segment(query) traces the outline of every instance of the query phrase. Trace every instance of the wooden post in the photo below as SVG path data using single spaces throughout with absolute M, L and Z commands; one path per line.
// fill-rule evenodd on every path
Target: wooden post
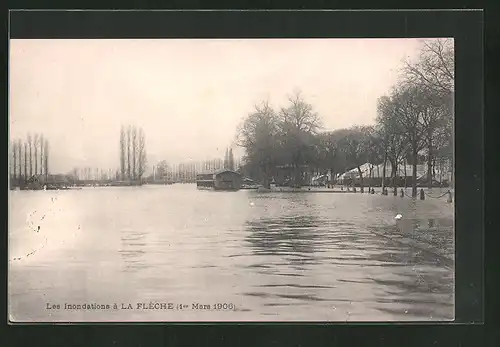
M 423 189 L 421 189 L 420 192 L 420 200 L 425 200 L 425 194 Z

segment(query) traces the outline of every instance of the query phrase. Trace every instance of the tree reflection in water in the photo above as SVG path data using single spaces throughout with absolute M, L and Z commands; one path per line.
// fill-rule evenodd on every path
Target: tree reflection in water
M 145 248 L 147 244 L 145 240 L 145 234 L 142 232 L 132 230 L 128 230 L 122 232 L 121 239 L 121 247 L 119 251 L 125 266 L 125 272 L 136 272 L 143 269 L 148 267 L 146 262 L 144 260 Z
M 249 244 L 254 255 L 271 255 L 284 256 L 288 264 L 298 266 L 309 264 L 316 264 L 317 260 L 314 255 L 317 250 L 317 246 L 321 239 L 322 234 L 319 231 L 320 220 L 312 216 L 298 216 L 296 217 L 262 218 L 254 221 L 247 221 L 245 226 L 249 233 L 245 239 Z

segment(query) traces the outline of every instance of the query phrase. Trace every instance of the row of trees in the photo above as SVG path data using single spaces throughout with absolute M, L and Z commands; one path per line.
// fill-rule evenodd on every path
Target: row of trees
M 145 136 L 142 128 L 138 128 L 135 126 L 130 125 L 126 126 L 122 126 L 120 134 L 120 168 L 121 180 L 141 180 L 142 177 L 146 170 L 147 158 L 146 160 Z
M 236 170 L 239 164 L 239 160 L 235 159 L 232 150 L 227 148 L 224 159 L 218 158 L 201 161 L 190 161 L 186 163 L 174 164 L 170 164 L 165 160 L 160 161 L 157 165 L 153 166 L 153 175 L 156 180 L 181 181 L 193 181 L 196 179 L 196 175 L 202 172 L 213 171 L 221 169 L 225 169 Z
M 182 163 L 176 165 L 170 164 L 165 160 L 161 160 L 156 166 L 153 166 L 153 175 L 156 180 L 177 181 L 191 181 L 195 180 L 196 174 L 199 170 L 199 163 L 194 162 Z
M 106 170 L 97 168 L 84 167 L 82 168 L 73 168 L 69 174 L 70 177 L 75 181 L 105 181 L 120 180 L 120 171 L 111 169 Z
M 453 41 L 445 39 L 422 41 L 420 55 L 417 61 L 405 61 L 401 71 L 400 81 L 394 86 L 389 94 L 379 98 L 376 113 L 376 124 L 372 126 L 359 126 L 327 132 L 319 132 L 322 126 L 320 118 L 311 105 L 304 100 L 299 91 L 291 96 L 286 107 L 275 110 L 266 102 L 256 105 L 254 111 L 245 118 L 238 130 L 238 144 L 245 149 L 245 164 L 243 168 L 246 174 L 261 181 L 265 186 L 269 186 L 270 177 L 275 176 L 280 168 L 289 168 L 293 173 L 295 185 L 301 185 L 304 165 L 321 173 L 330 172 L 333 176 L 357 168 L 363 192 L 363 173 L 361 166 L 368 163 L 371 169 L 376 165 L 383 164 L 383 185 L 385 181 L 385 169 L 388 161 L 391 166 L 391 175 L 395 187 L 398 166 L 410 162 L 412 166 L 412 195 L 417 196 L 417 163 L 423 158 L 427 163 L 427 180 L 431 186 L 437 162 L 445 160 L 453 163 L 453 108 L 454 86 L 454 62 Z
M 453 166 L 454 78 L 454 50 L 453 41 L 449 39 L 422 40 L 420 55 L 416 61 L 406 61 L 402 69 L 400 82 L 395 86 L 389 95 L 383 96 L 378 100 L 376 137 L 384 157 L 384 163 L 388 159 L 394 172 L 402 161 L 409 161 L 412 165 L 412 196 L 417 197 L 416 180 L 417 163 L 420 154 L 426 161 L 428 186 L 432 187 L 437 161 L 447 160 Z
M 21 185 L 34 176 L 42 175 L 47 176 L 49 172 L 48 168 L 49 148 L 48 140 L 41 134 L 35 133 L 37 134 L 32 135 L 28 133 L 26 140 L 18 139 L 11 141 L 11 173 L 12 183 L 15 185 Z

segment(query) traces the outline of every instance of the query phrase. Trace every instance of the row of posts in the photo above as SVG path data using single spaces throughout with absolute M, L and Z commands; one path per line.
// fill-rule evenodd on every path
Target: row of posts
M 447 200 L 448 203 L 452 203 L 453 200 L 451 190 L 448 190 L 447 195 L 448 195 Z M 420 199 L 421 200 L 425 200 L 425 194 L 424 189 L 420 189 L 419 195 Z M 384 187 L 382 193 L 382 195 L 388 195 L 388 189 Z M 400 192 L 400 198 L 404 198 L 405 193 L 403 189 L 401 189 Z M 369 188 L 370 195 L 371 194 L 375 194 L 375 192 L 374 188 Z M 397 196 L 397 191 L 398 190 L 394 189 L 394 196 Z M 356 187 L 352 187 L 354 193 L 356 193 Z M 343 190 L 343 187 L 340 188 Z

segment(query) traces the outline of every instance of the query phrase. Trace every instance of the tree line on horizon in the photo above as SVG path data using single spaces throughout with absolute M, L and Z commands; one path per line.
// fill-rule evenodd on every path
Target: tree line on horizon
M 118 170 L 110 169 L 105 170 L 105 169 L 86 167 L 74 167 L 68 175 L 73 181 L 109 181 L 120 180 L 120 174 Z
M 240 164 L 239 160 L 235 158 L 231 147 L 225 150 L 224 158 L 216 158 L 200 161 L 192 161 L 176 164 L 171 164 L 166 160 L 162 160 L 153 166 L 153 173 L 148 177 L 151 179 L 161 180 L 195 182 L 197 174 L 223 169 L 234 170 L 232 171 L 238 170 Z
M 372 126 L 360 125 L 332 131 L 322 131 L 322 119 L 305 100 L 299 91 L 288 97 L 288 105 L 275 110 L 266 100 L 256 105 L 254 110 L 243 120 L 237 131 L 237 143 L 245 149 L 243 172 L 268 187 L 280 168 L 289 168 L 292 173 L 294 185 L 302 185 L 304 166 L 322 174 L 328 172 L 334 176 L 357 168 L 363 193 L 363 165 L 369 163 L 371 172 L 374 166 L 383 165 L 382 189 L 384 188 L 387 164 L 391 165 L 391 180 L 396 190 L 398 166 L 409 162 L 412 168 L 412 196 L 417 196 L 417 164 L 424 160 L 427 166 L 427 179 L 430 187 L 435 177 L 435 169 L 438 161 L 445 160 L 453 164 L 454 49 L 452 40 L 446 39 L 422 40 L 419 58 L 415 61 L 404 61 L 400 71 L 400 79 L 386 95 L 379 97 L 376 111 L 376 124 Z
M 25 142 L 21 139 L 16 139 L 11 141 L 11 183 L 16 186 L 24 184 L 33 179 L 34 177 L 41 176 L 47 177 L 49 173 L 48 161 L 49 157 L 49 143 L 43 134 L 36 133 L 34 134 L 28 133 Z
M 123 182 L 125 180 L 132 181 L 140 181 L 145 173 L 147 162 L 145 144 L 145 137 L 143 129 L 136 126 L 129 125 L 127 126 L 122 126 L 120 133 L 120 178 Z

